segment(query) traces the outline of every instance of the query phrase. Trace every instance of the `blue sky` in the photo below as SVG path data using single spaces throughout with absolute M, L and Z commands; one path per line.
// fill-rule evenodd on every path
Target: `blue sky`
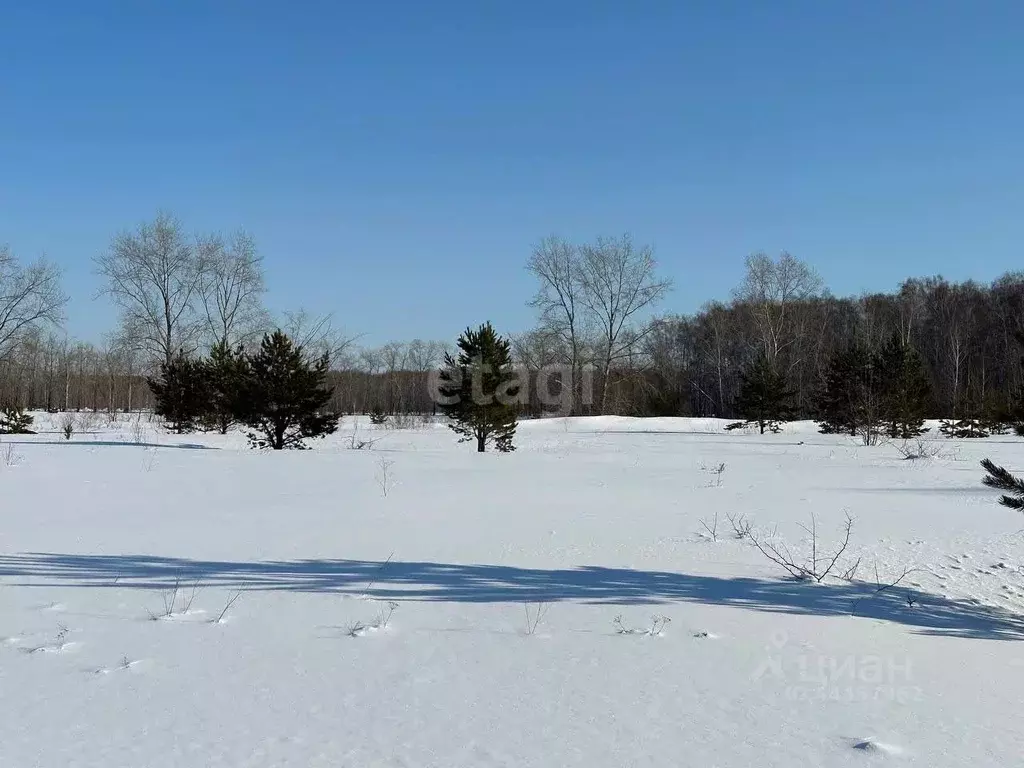
M 932 274 L 986 280 L 1023 265 L 1024 199 L 1023 4 L 991 1 L 738 2 L 460 1 L 330 2 L 228 1 L 30 3 L 0 0 L 0 240 L 25 259 L 45 254 L 65 269 L 71 335 L 97 341 L 115 322 L 91 265 L 113 235 L 167 209 L 195 230 L 249 229 L 265 255 L 271 308 L 334 312 L 339 323 L 373 343 L 416 337 L 450 339 L 466 326 L 489 319 L 507 333 L 530 328 L 533 284 L 523 265 L 533 242 L 551 232 L 578 240 L 626 232 L 654 246 L 663 272 L 677 284 L 662 310 L 684 312 L 728 293 L 741 277 L 743 257 L 754 250 L 789 251 L 817 267 L 834 293 L 893 289 L 905 276 Z

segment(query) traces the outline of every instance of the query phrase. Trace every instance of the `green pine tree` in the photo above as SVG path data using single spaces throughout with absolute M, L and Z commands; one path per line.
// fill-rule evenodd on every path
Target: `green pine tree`
M 381 426 L 387 424 L 388 417 L 380 403 L 374 405 L 369 415 L 370 423 L 376 426 Z
M 30 428 L 35 418 L 29 414 L 25 414 L 22 408 L 11 405 L 7 405 L 0 409 L 0 434 L 35 434 Z
M 875 397 L 871 355 L 863 345 L 856 343 L 836 353 L 830 358 L 823 385 L 815 399 L 821 434 L 837 434 L 846 433 L 853 436 L 873 417 L 873 401 Z
M 907 439 L 917 437 L 928 431 L 924 426 L 924 421 L 932 401 L 931 386 L 921 357 L 914 348 L 907 344 L 899 334 L 895 334 L 879 354 L 877 366 L 882 376 L 883 397 L 882 416 L 889 437 Z
M 483 453 L 491 442 L 497 451 L 506 452 L 514 450 L 513 440 L 517 423 L 516 416 L 520 386 L 518 377 L 512 366 L 510 342 L 499 336 L 489 322 L 475 330 L 468 328 L 457 341 L 459 352 L 457 359 L 448 354 L 445 359 L 445 369 L 440 372 L 440 409 L 451 419 L 450 428 L 460 436 L 459 442 L 476 441 L 478 451 Z
M 207 428 L 216 430 L 224 435 L 239 419 L 241 407 L 240 400 L 248 369 L 248 362 L 242 346 L 232 349 L 224 340 L 212 346 L 209 358 L 205 362 L 210 392 L 210 398 L 203 420 Z
M 990 435 L 982 419 L 971 417 L 966 417 L 954 420 L 941 420 L 939 430 L 944 436 L 952 438 L 969 439 L 984 438 Z
M 179 434 L 194 431 L 209 409 L 210 390 L 206 367 L 202 361 L 194 360 L 180 351 L 170 362 L 161 364 L 160 374 L 156 377 L 148 377 L 147 382 L 155 400 L 154 412 L 165 420 L 166 427 Z
M 792 418 L 794 411 L 791 404 L 791 400 L 794 394 L 787 386 L 785 378 L 763 354 L 753 362 L 741 375 L 741 384 L 739 392 L 734 403 L 734 408 L 743 420 L 736 425 L 757 424 L 762 435 L 767 430 L 778 433 L 781 423 Z
M 252 447 L 279 450 L 287 448 L 304 449 L 306 439 L 321 438 L 336 431 L 341 414 L 326 409 L 333 393 L 326 385 L 328 358 L 326 354 L 318 360 L 309 360 L 301 346 L 295 346 L 287 335 L 279 330 L 264 337 L 258 352 L 248 358 L 246 371 L 239 395 L 236 413 L 240 421 L 250 428 L 249 439 Z

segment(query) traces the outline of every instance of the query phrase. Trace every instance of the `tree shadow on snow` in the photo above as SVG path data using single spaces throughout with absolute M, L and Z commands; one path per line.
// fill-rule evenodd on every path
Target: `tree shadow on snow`
M 867 487 L 825 488 L 815 490 L 825 490 L 840 491 L 845 493 L 888 494 L 900 493 L 904 494 L 962 496 L 994 497 L 992 489 L 982 486 L 975 486 L 919 487 L 910 486 L 888 487 Z
M 22 445 L 67 446 L 92 447 L 105 447 L 114 446 L 121 447 L 200 450 L 219 450 L 214 446 L 190 443 L 142 443 L 119 441 L 104 441 L 100 440 L 86 441 L 47 440 L 43 441 L 31 440 L 13 441 L 7 440 L 7 444 Z
M 365 595 L 375 598 L 476 603 L 575 601 L 596 604 L 647 604 L 683 602 L 729 605 L 754 610 L 803 615 L 837 616 L 852 615 L 906 625 L 926 634 L 992 639 L 1024 639 L 1024 617 L 998 607 L 898 587 L 878 594 L 872 585 L 843 582 L 816 584 L 786 580 L 722 577 L 589 566 L 555 570 L 519 568 L 495 565 L 389 561 L 333 560 L 260 561 L 256 562 L 209 561 L 137 555 L 89 555 L 27 553 L 0 556 L 0 577 L 28 586 L 120 587 L 164 590 L 176 583 L 253 590 L 280 590 Z

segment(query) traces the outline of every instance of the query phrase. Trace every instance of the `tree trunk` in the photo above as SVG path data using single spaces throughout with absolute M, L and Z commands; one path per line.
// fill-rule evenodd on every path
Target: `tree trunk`
M 477 438 L 477 448 L 478 452 L 485 452 L 486 446 L 486 436 L 478 433 Z

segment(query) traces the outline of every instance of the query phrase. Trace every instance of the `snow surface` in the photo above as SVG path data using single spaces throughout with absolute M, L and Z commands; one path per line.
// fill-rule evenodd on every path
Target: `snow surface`
M 125 423 L 65 441 L 56 433 L 2 438 L 0 454 L 0 765 L 22 767 L 353 766 L 608 766 L 1013 766 L 1023 762 L 1024 620 L 1024 516 L 1002 507 L 981 483 L 980 458 L 1024 470 L 1024 441 L 1009 437 L 972 441 L 934 440 L 943 456 L 906 462 L 892 445 L 866 447 L 798 423 L 779 436 L 726 432 L 716 420 L 606 418 L 522 422 L 515 454 L 478 454 L 442 426 L 409 431 L 357 427 L 360 438 L 380 438 L 371 450 L 349 450 L 355 419 L 309 452 L 249 452 L 240 434 L 175 436 L 147 427 L 140 446 Z M 832 552 L 847 510 L 856 520 L 845 566 L 859 557 L 858 581 L 797 582 L 734 533 L 725 515 L 740 513 L 803 553 L 811 514 L 816 516 L 820 548 Z M 894 579 L 909 566 L 915 569 L 889 590 L 876 587 Z

